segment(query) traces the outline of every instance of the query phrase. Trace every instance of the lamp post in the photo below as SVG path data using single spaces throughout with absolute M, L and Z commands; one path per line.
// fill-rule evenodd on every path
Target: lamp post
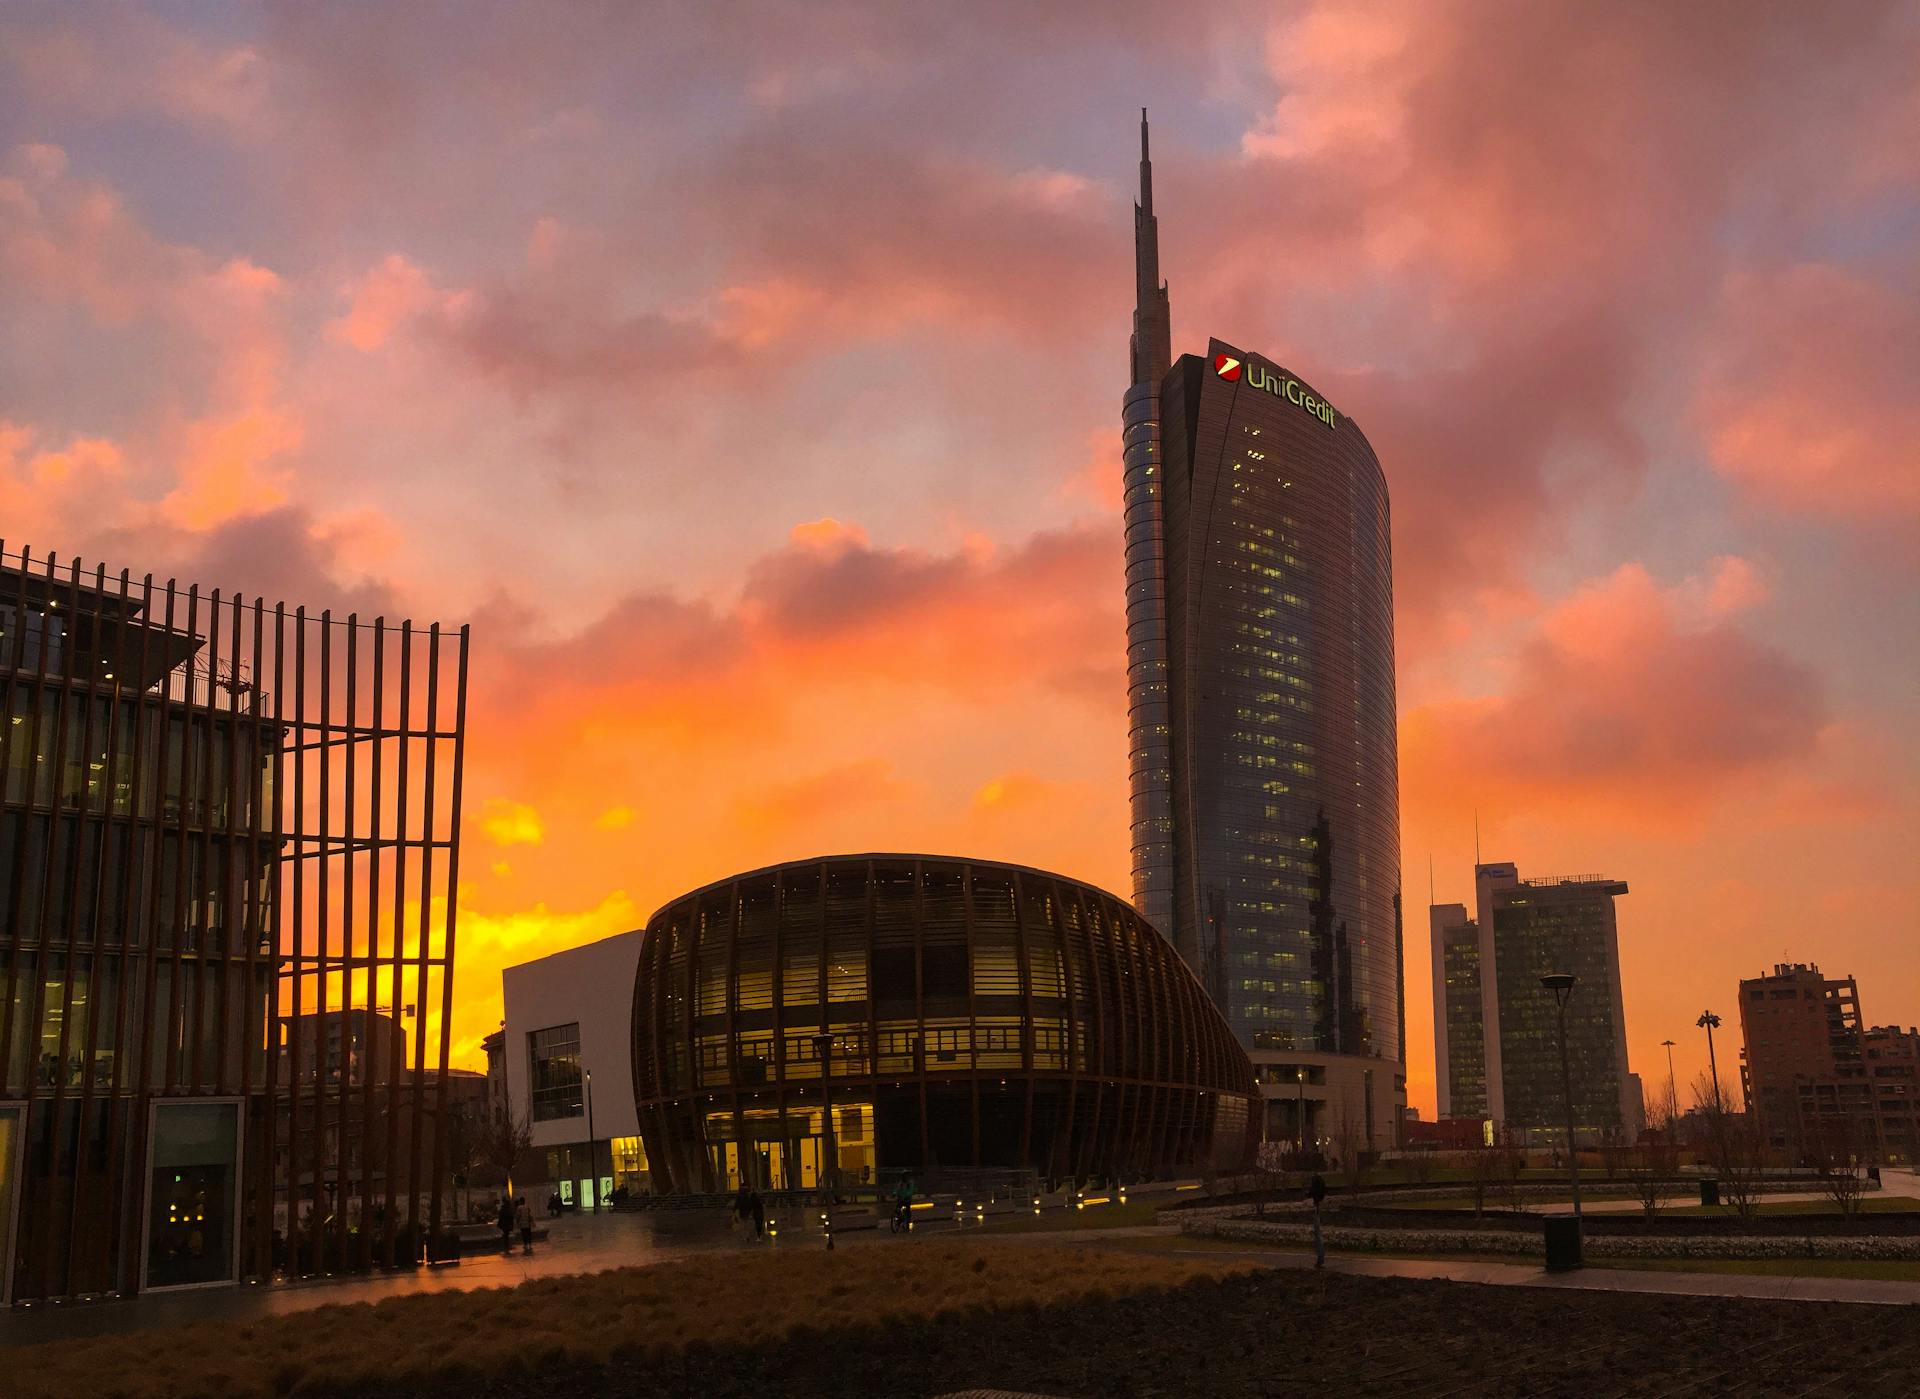
M 1704 1010 L 1695 1025 L 1706 1030 L 1709 1049 L 1711 1077 L 1714 1095 L 1714 1109 L 1719 1112 L 1723 1105 L 1713 1041 L 1713 1030 L 1721 1025 L 1721 1018 L 1709 1010 Z
M 1566 1115 L 1566 1134 L 1576 1232 L 1581 1228 L 1581 1206 L 1577 1150 L 1575 1143 L 1575 1116 L 1571 1085 L 1566 1032 L 1565 1011 L 1577 979 L 1572 973 L 1544 973 L 1539 978 L 1542 987 L 1552 993 L 1556 1002 L 1564 1103 Z
M 830 1201 L 837 1153 L 834 1148 L 834 1128 L 831 1104 L 831 1062 L 834 1036 L 823 1031 L 812 1038 L 821 1064 L 823 1100 L 823 1156 L 820 1182 Z
M 1669 1087 L 1668 1110 L 1669 1146 L 1677 1144 L 1677 1091 L 1672 1053 L 1676 1043 L 1670 1039 L 1662 1041 L 1662 1045 L 1666 1049 L 1669 1062 Z
M 1305 1071 L 1303 1067 L 1296 1066 L 1296 1083 L 1297 1087 L 1296 1108 L 1296 1158 L 1304 1155 L 1304 1081 Z
M 592 1072 L 589 1068 L 584 1074 L 585 1101 L 589 1139 L 588 1143 L 589 1147 L 591 1187 L 594 1202 L 593 1209 L 596 1214 L 600 1208 L 600 1180 L 597 1167 L 597 1142 L 594 1129 L 592 1087 Z

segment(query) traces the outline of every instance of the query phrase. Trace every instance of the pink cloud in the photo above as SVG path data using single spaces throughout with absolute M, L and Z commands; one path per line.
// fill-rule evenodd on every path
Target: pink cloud
M 1403 760 L 1411 799 L 1499 803 L 1508 809 L 1588 811 L 1657 823 L 1689 818 L 1736 792 L 1795 769 L 1813 755 L 1826 717 L 1827 704 L 1811 671 L 1769 643 L 1746 634 L 1726 615 L 1689 614 L 1687 585 L 1665 590 L 1638 564 L 1629 564 L 1571 594 L 1548 612 L 1517 654 L 1508 683 L 1496 694 L 1436 700 L 1411 710 L 1402 722 Z
M 1803 265 L 1764 273 L 1743 273 L 1730 279 L 1722 301 L 1722 317 L 1696 404 L 1714 463 L 1723 474 L 1771 509 L 1836 521 L 1909 544 L 1909 558 L 1920 559 L 1920 353 L 1920 286 L 1882 283 L 1831 265 Z

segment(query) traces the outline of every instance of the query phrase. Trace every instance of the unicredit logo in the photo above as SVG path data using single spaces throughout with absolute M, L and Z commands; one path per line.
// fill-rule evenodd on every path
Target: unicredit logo
M 1276 373 L 1266 364 L 1254 364 L 1249 374 L 1244 361 L 1220 352 L 1214 358 L 1214 368 L 1217 375 L 1224 380 L 1238 383 L 1244 381 L 1246 387 L 1266 392 L 1282 398 L 1304 410 L 1333 430 L 1337 425 L 1338 415 L 1329 403 L 1307 391 L 1298 380 Z

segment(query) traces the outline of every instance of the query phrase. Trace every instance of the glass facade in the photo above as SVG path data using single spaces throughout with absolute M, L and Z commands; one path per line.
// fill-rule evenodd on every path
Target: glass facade
M 1057 1179 L 1237 1167 L 1251 1156 L 1252 1066 L 1171 946 L 1127 905 L 1088 885 L 1014 865 L 880 854 L 805 862 L 750 873 L 677 899 L 650 919 L 640 957 L 635 1006 L 635 1093 L 653 1188 L 661 1192 L 718 1189 L 746 1176 L 769 1188 L 877 1181 L 881 1172 L 1026 1168 Z
M 1490 1111 L 1484 1031 L 1484 985 L 1481 969 L 1482 951 L 1478 924 L 1467 915 L 1463 904 L 1449 904 L 1430 907 L 1432 964 L 1435 981 L 1435 1017 L 1439 1117 L 1486 1118 Z
M 584 1112 L 583 1082 L 580 1057 L 580 1035 L 578 1022 L 531 1032 L 528 1036 L 532 1120 L 540 1121 L 579 1116 Z
M 1541 987 L 1539 977 L 1546 972 L 1571 972 L 1578 979 L 1566 1009 L 1566 1037 L 1576 1131 L 1584 1138 L 1608 1139 L 1638 1131 L 1622 1114 L 1627 1073 L 1613 895 L 1627 891 L 1622 882 L 1521 883 L 1492 893 L 1491 908 L 1502 1088 L 1501 1120 L 1514 1129 L 1552 1134 L 1563 1130 L 1566 1117 L 1555 998 Z
M 1351 419 L 1303 406 L 1318 395 L 1285 371 L 1216 340 L 1205 358 L 1182 356 L 1159 391 L 1173 941 L 1250 1051 L 1310 1051 L 1402 1061 L 1396 725 L 1389 506 L 1384 476 L 1369 444 Z

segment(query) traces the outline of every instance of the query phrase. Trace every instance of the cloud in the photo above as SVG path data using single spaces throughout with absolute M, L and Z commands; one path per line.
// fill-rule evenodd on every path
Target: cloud
M 544 839 L 545 829 L 539 812 L 528 804 L 501 797 L 487 799 L 476 818 L 483 835 L 495 845 L 504 848 L 520 845 L 539 846 Z
M 1879 281 L 1832 265 L 1805 265 L 1733 275 L 1724 289 L 1709 362 L 1694 403 L 1717 470 L 1769 509 L 1838 522 L 1871 536 L 1902 542 L 1908 562 L 1920 562 L 1920 393 L 1920 280 Z
M 1692 815 L 1812 757 L 1827 717 L 1827 703 L 1812 671 L 1771 644 L 1744 633 L 1725 612 L 1689 606 L 1689 594 L 1712 598 L 1731 573 L 1723 562 L 1713 589 L 1663 588 L 1639 564 L 1627 564 L 1576 591 L 1547 612 L 1513 658 L 1511 675 L 1495 694 L 1435 700 L 1407 713 L 1402 728 L 1403 762 L 1414 799 L 1464 801 L 1518 811 L 1580 810 L 1659 823 Z
M 875 757 L 800 777 L 772 782 L 763 787 L 742 793 L 738 800 L 739 821 L 750 833 L 775 835 L 786 840 L 815 841 L 822 850 L 830 847 L 821 828 L 847 813 L 860 808 L 897 801 L 907 788 L 898 778 L 891 761 Z
M 469 303 L 469 295 L 461 291 L 442 291 L 434 286 L 426 272 L 403 255 L 394 252 L 373 267 L 348 288 L 349 308 L 325 327 L 328 339 L 367 353 L 383 348 L 400 328 L 428 313 L 455 320 Z

